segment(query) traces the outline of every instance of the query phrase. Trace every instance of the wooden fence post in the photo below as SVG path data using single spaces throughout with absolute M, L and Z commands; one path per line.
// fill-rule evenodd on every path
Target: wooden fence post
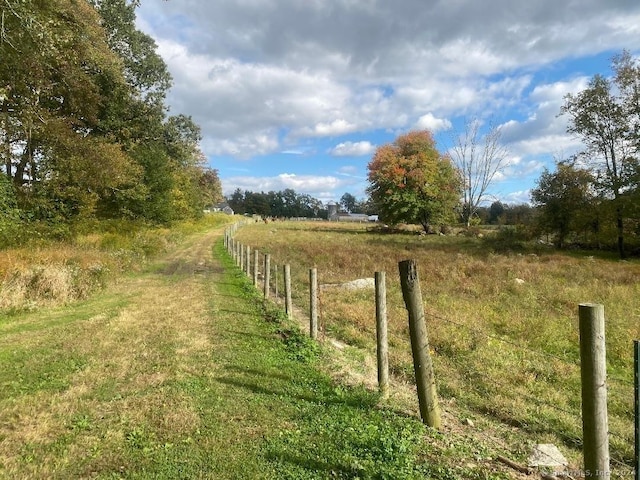
M 579 321 L 580 343 L 582 398 L 583 441 L 584 470 L 586 478 L 610 477 L 610 465 L 608 432 L 606 369 L 605 328 L 604 305 L 586 303 L 579 305 Z
M 259 264 L 259 253 L 258 249 L 254 249 L 254 261 L 253 280 L 253 284 L 256 289 L 258 288 L 258 284 Z
M 634 427 L 635 435 L 635 480 L 640 480 L 640 341 L 636 340 L 634 343 L 634 378 L 635 400 L 635 429 Z
M 241 243 L 239 243 L 239 259 L 238 266 L 240 267 L 241 271 L 244 271 L 244 251 L 245 253 L 244 245 Z
M 285 311 L 289 319 L 293 318 L 292 311 L 292 303 L 291 280 L 290 265 L 285 263 L 284 268 L 284 277 L 285 299 Z
M 375 293 L 376 315 L 377 360 L 378 370 L 378 379 L 379 391 L 383 399 L 389 398 L 389 374 L 388 351 L 387 318 L 386 293 L 386 277 L 385 272 L 375 272 Z
M 263 274 L 264 280 L 264 298 L 267 299 L 269 298 L 270 284 L 270 254 L 266 253 L 264 260 L 264 270 Z
M 437 397 L 435 378 L 429 350 L 429 345 L 416 262 L 415 260 L 406 260 L 399 263 L 400 278 L 404 302 L 408 311 L 408 318 L 419 405 L 422 421 L 431 427 L 438 429 L 441 425 L 440 410 Z
M 276 264 L 274 264 L 274 296 L 277 302 L 279 293 L 278 288 L 278 265 Z
M 250 256 L 251 251 L 250 246 L 246 245 L 246 260 L 245 271 L 247 276 L 251 276 L 251 254 Z
M 313 339 L 317 339 L 318 329 L 318 293 L 317 272 L 317 268 L 313 268 L 309 270 L 310 292 L 310 337 Z
M 234 239 L 234 254 L 233 256 L 235 264 L 238 265 L 238 251 L 239 241 Z

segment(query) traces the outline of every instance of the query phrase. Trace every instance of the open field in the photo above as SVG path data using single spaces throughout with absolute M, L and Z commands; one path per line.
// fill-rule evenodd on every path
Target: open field
M 502 480 L 519 477 L 492 459 L 484 441 L 453 432 L 446 435 L 424 428 L 418 418 L 381 401 L 375 391 L 334 382 L 323 366 L 336 362 L 331 352 L 320 348 L 283 317 L 281 311 L 264 302 L 223 251 L 219 229 L 183 236 L 166 252 L 114 280 L 86 299 L 0 313 L 0 477 L 10 479 L 70 478 L 137 479 L 300 479 L 357 478 Z
M 494 251 L 491 239 L 373 233 L 366 231 L 367 225 L 328 223 L 278 222 L 243 226 L 234 237 L 242 243 L 271 254 L 272 264 L 290 263 L 294 285 L 294 302 L 304 308 L 308 302 L 308 268 L 317 266 L 320 284 L 338 283 L 371 276 L 377 271 L 387 272 L 391 370 L 397 381 L 413 381 L 406 315 L 399 286 L 398 262 L 412 257 L 418 261 L 432 351 L 443 408 L 459 419 L 468 418 L 491 434 L 495 428 L 510 426 L 513 437 L 494 442 L 494 449 L 523 461 L 533 443 L 556 443 L 575 466 L 581 463 L 580 385 L 577 311 L 579 302 L 593 302 L 605 305 L 609 378 L 609 416 L 613 477 L 627 475 L 633 449 L 633 339 L 640 339 L 640 263 L 636 260 L 625 262 L 584 254 L 559 253 L 537 245 L 534 250 Z M 326 334 L 361 349 L 368 358 L 375 355 L 375 320 L 373 290 L 351 292 L 325 287 L 321 294 L 321 326 Z

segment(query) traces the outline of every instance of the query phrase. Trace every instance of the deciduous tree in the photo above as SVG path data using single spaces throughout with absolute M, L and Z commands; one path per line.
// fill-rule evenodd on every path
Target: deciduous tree
M 620 258 L 625 258 L 624 235 L 624 226 L 626 197 L 637 187 L 639 163 L 638 158 L 638 134 L 640 109 L 638 105 L 638 92 L 640 81 L 640 69 L 628 53 L 624 53 L 613 60 L 614 76 L 612 80 L 596 74 L 590 81 L 587 88 L 577 94 L 567 94 L 561 112 L 569 116 L 568 131 L 583 141 L 585 148 L 580 154 L 589 164 L 595 172 L 596 185 L 604 199 L 613 202 L 616 214 L 617 245 Z
M 460 192 L 459 176 L 448 156 L 440 153 L 429 131 L 415 131 L 398 137 L 393 143 L 378 147 L 368 167 L 369 171 L 368 177 L 370 185 L 368 191 L 382 220 L 393 224 L 402 223 L 411 223 L 420 224 L 427 233 L 431 225 L 447 223 L 453 216 L 455 207 L 459 204 Z
M 537 187 L 531 191 L 531 197 L 534 203 L 539 209 L 538 221 L 543 231 L 555 234 L 556 243 L 559 248 L 563 248 L 567 237 L 572 233 L 576 233 L 584 228 L 587 222 L 588 209 L 593 205 L 593 193 L 592 188 L 594 179 L 589 171 L 575 167 L 572 162 L 557 162 L 555 172 L 550 172 L 546 168 L 537 182 Z
M 462 217 L 468 228 L 471 220 L 476 214 L 481 202 L 486 199 L 487 191 L 496 178 L 509 164 L 508 150 L 501 142 L 501 131 L 499 127 L 490 125 L 485 134 L 481 133 L 481 123 L 477 118 L 465 123 L 464 131 L 456 136 L 451 150 L 452 158 L 460 173 L 462 185 Z

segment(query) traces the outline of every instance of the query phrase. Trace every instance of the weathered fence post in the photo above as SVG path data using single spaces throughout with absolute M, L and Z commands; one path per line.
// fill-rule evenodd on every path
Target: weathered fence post
M 438 403 L 435 379 L 432 362 L 429 351 L 429 345 L 416 262 L 415 260 L 406 260 L 399 263 L 400 278 L 404 302 L 408 311 L 408 318 L 419 405 L 422 421 L 431 427 L 438 429 L 441 425 L 440 407 Z
M 239 261 L 238 266 L 240 267 L 241 271 L 244 271 L 244 251 L 245 253 L 244 245 L 241 243 L 239 243 Z
M 634 427 L 635 435 L 635 480 L 640 480 L 640 341 L 636 340 L 634 343 L 634 378 L 635 400 L 635 429 Z
M 317 339 L 318 329 L 318 293 L 317 272 L 317 268 L 313 268 L 309 270 L 310 292 L 310 337 L 313 339 Z
M 291 280 L 290 265 L 285 263 L 284 268 L 284 277 L 285 299 L 285 311 L 289 319 L 293 318 L 292 311 L 292 303 Z
M 375 290 L 376 322 L 377 354 L 378 378 L 378 385 L 381 396 L 385 399 L 389 396 L 389 374 L 388 351 L 387 320 L 386 291 L 386 277 L 385 272 L 375 272 Z
M 251 251 L 250 246 L 246 245 L 246 260 L 245 271 L 247 276 L 251 276 L 251 257 L 250 255 Z
M 264 274 L 263 272 L 264 280 L 264 298 L 267 299 L 269 298 L 270 284 L 270 254 L 266 253 L 264 260 Z
M 258 249 L 254 249 L 254 261 L 253 280 L 253 284 L 256 289 L 258 288 L 259 263 L 259 253 Z
M 605 328 L 604 305 L 586 303 L 579 305 L 579 322 L 582 396 L 583 440 L 584 469 L 586 478 L 610 477 L 610 465 L 608 432 L 606 369 Z
M 276 264 L 274 264 L 274 296 L 277 302 L 279 293 L 278 288 L 278 265 Z
M 234 240 L 234 259 L 236 266 L 239 264 L 239 247 L 240 243 L 238 240 Z

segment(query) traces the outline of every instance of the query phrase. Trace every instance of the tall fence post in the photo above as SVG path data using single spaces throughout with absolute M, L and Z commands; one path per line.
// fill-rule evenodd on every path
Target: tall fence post
M 408 318 L 413 359 L 419 405 L 422 421 L 431 427 L 438 429 L 441 425 L 441 418 L 436 389 L 435 377 L 432 362 L 429 351 L 429 345 L 416 261 L 411 259 L 399 262 L 400 278 L 404 302 L 408 311 Z
M 610 477 L 610 464 L 608 434 L 605 331 L 604 305 L 586 303 L 579 305 L 579 324 L 582 396 L 583 442 L 584 470 L 586 478 Z
M 285 263 L 284 268 L 284 278 L 285 300 L 285 311 L 289 319 L 291 319 L 293 315 L 292 314 L 292 303 L 291 280 L 290 265 Z
M 246 259 L 245 271 L 247 276 L 251 276 L 251 248 L 247 244 L 246 249 Z
M 635 438 L 635 480 L 640 480 L 640 341 L 636 340 L 634 343 L 634 379 L 635 401 L 635 420 L 634 424 Z
M 233 257 L 235 265 L 237 266 L 238 262 L 238 247 L 239 241 L 234 239 L 233 248 Z
M 387 318 L 386 291 L 386 276 L 385 272 L 375 272 L 375 290 L 376 322 L 377 353 L 378 381 L 379 391 L 383 399 L 389 398 L 389 374 L 388 351 Z
M 310 292 L 310 337 L 313 339 L 317 339 L 318 329 L 318 291 L 317 272 L 317 268 L 313 268 L 309 270 Z
M 266 253 L 264 259 L 264 271 L 263 275 L 264 279 L 264 298 L 267 299 L 269 298 L 270 286 L 270 254 Z
M 254 259 L 253 282 L 254 288 L 258 288 L 259 263 L 259 250 L 255 248 L 254 253 Z
M 241 271 L 244 271 L 244 255 L 245 249 L 243 244 L 241 243 L 239 243 L 239 261 L 238 266 L 240 267 Z
M 278 300 L 279 291 L 278 286 L 278 265 L 274 263 L 274 296 L 276 300 L 277 302 Z

